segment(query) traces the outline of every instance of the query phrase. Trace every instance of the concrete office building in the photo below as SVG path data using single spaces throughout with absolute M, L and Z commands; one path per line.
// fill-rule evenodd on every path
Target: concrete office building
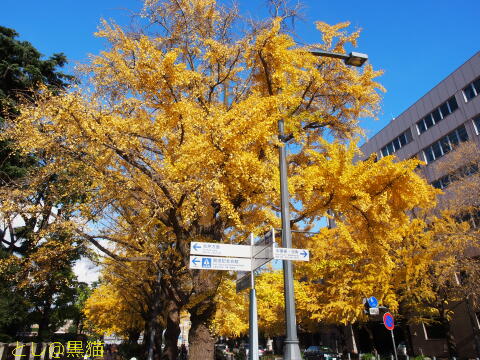
M 442 81 L 410 107 L 367 141 L 361 148 L 365 157 L 376 152 L 378 158 L 393 154 L 400 159 L 405 159 L 416 157 L 426 162 L 426 166 L 422 166 L 421 170 L 429 183 L 439 188 L 445 188 L 448 184 L 448 174 L 435 174 L 432 164 L 438 159 L 453 149 L 456 144 L 469 140 L 476 142 L 480 147 L 480 51 Z M 475 314 L 469 313 L 465 303 L 453 304 L 455 312 L 451 325 L 461 358 L 479 358 L 474 349 L 473 334 L 480 329 L 479 313 Z M 447 344 L 440 331 L 431 327 L 422 325 L 411 327 L 411 341 L 416 355 L 424 354 L 430 356 L 447 357 Z M 412 79 L 412 87 L 416 83 Z

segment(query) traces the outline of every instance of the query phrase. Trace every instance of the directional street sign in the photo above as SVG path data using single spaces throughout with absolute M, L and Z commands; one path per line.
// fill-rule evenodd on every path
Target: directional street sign
M 305 249 L 285 248 L 274 247 L 273 250 L 273 255 L 274 259 L 285 260 L 310 261 L 309 260 L 309 251 Z
M 251 283 L 251 276 L 250 272 L 238 272 L 237 275 L 236 287 L 236 291 L 237 293 L 249 288 L 251 288 L 252 284 Z
M 275 236 L 274 229 L 269 230 L 262 238 L 253 245 L 253 253 L 252 266 L 252 270 L 255 270 L 268 262 L 273 259 L 273 254 L 272 247 L 275 239 L 274 238 Z
M 273 259 L 273 249 L 272 245 L 270 245 L 265 247 L 255 254 L 253 255 L 252 262 L 252 270 L 255 270 Z M 256 246 L 254 246 L 255 250 Z
M 309 261 L 309 251 L 304 249 L 284 248 L 279 248 L 275 246 L 275 237 L 274 228 L 263 236 L 260 241 L 255 243 L 253 233 L 250 237 L 250 245 L 243 245 L 197 242 L 191 242 L 189 268 L 203 270 L 217 270 L 238 271 L 236 286 L 237 293 L 250 287 L 250 294 L 249 317 L 250 321 L 249 330 L 250 346 L 255 350 L 251 350 L 249 359 L 258 360 L 258 331 L 255 282 L 254 277 L 256 269 L 273 259 Z
M 257 246 L 268 245 L 272 244 L 275 240 L 275 236 L 274 229 L 271 229 L 271 230 L 265 233 L 264 236 L 254 244 L 255 245 Z
M 221 256 L 232 257 L 237 257 L 250 258 L 252 254 L 251 253 L 251 246 L 245 245 L 221 244 L 217 243 L 199 242 L 192 242 L 190 249 L 190 254 L 201 255 Z
M 214 270 L 219 270 L 242 271 L 251 271 L 251 259 L 241 258 L 226 258 L 214 257 L 194 256 L 190 256 L 190 262 L 189 269 Z
M 385 326 L 388 330 L 393 330 L 394 328 L 394 320 L 393 316 L 389 313 L 388 312 L 384 314 L 383 318 L 383 322 Z

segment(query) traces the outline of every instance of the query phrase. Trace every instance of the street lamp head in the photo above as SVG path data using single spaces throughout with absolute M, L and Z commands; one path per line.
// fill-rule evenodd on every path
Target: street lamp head
M 368 55 L 361 53 L 355 52 L 351 52 L 347 58 L 345 58 L 345 64 L 353 66 L 360 67 L 365 63 L 368 58 Z
M 323 57 L 327 57 L 341 59 L 345 62 L 346 65 L 361 67 L 365 63 L 368 58 L 368 55 L 361 53 L 355 52 L 351 52 L 349 55 L 345 54 L 337 53 L 326 51 L 319 49 L 315 49 L 310 51 L 311 54 L 316 56 Z

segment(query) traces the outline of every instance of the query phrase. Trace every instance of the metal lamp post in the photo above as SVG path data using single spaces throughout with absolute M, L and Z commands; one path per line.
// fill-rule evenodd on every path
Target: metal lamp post
M 286 320 L 286 335 L 284 351 L 284 360 L 302 360 L 299 346 L 299 342 L 297 334 L 295 309 L 293 271 L 292 263 L 288 260 L 283 260 L 284 284 L 284 288 Z M 279 139 L 284 143 L 279 148 L 280 183 L 281 201 L 282 240 L 282 247 L 287 248 L 291 248 L 292 244 L 290 223 L 289 204 L 289 197 L 287 175 L 287 141 L 285 135 L 285 127 L 284 120 L 280 119 L 278 123 Z M 321 50 L 312 50 L 311 53 L 316 56 L 338 58 L 344 60 L 345 64 L 353 66 L 361 67 L 369 57 L 365 54 L 353 52 L 348 55 L 329 52 Z

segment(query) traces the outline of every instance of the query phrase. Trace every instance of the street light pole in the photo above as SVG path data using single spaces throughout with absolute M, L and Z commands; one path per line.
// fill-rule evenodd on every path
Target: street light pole
M 297 334 L 293 276 L 293 267 L 291 261 L 283 259 L 284 285 L 285 306 L 286 336 L 284 350 L 284 360 L 302 360 L 299 346 L 299 342 Z M 289 204 L 289 198 L 287 174 L 287 142 L 285 134 L 285 126 L 284 119 L 280 119 L 278 123 L 279 140 L 283 143 L 279 148 L 280 185 L 281 205 L 282 237 L 282 247 L 287 248 L 291 248 L 292 244 L 290 223 Z M 352 52 L 348 55 L 329 52 L 321 50 L 311 50 L 312 55 L 325 57 L 338 58 L 344 60 L 345 64 L 353 66 L 361 67 L 369 57 L 365 54 Z
M 288 260 L 283 260 L 284 284 L 285 308 L 286 330 L 286 336 L 284 350 L 284 360 L 301 360 L 301 356 L 296 326 L 296 320 L 294 294 L 293 271 L 292 263 Z M 279 140 L 284 143 L 279 147 L 280 179 L 281 207 L 282 235 L 282 247 L 287 248 L 292 248 L 289 208 L 289 197 L 287 177 L 287 144 L 285 140 L 284 119 L 278 120 Z

